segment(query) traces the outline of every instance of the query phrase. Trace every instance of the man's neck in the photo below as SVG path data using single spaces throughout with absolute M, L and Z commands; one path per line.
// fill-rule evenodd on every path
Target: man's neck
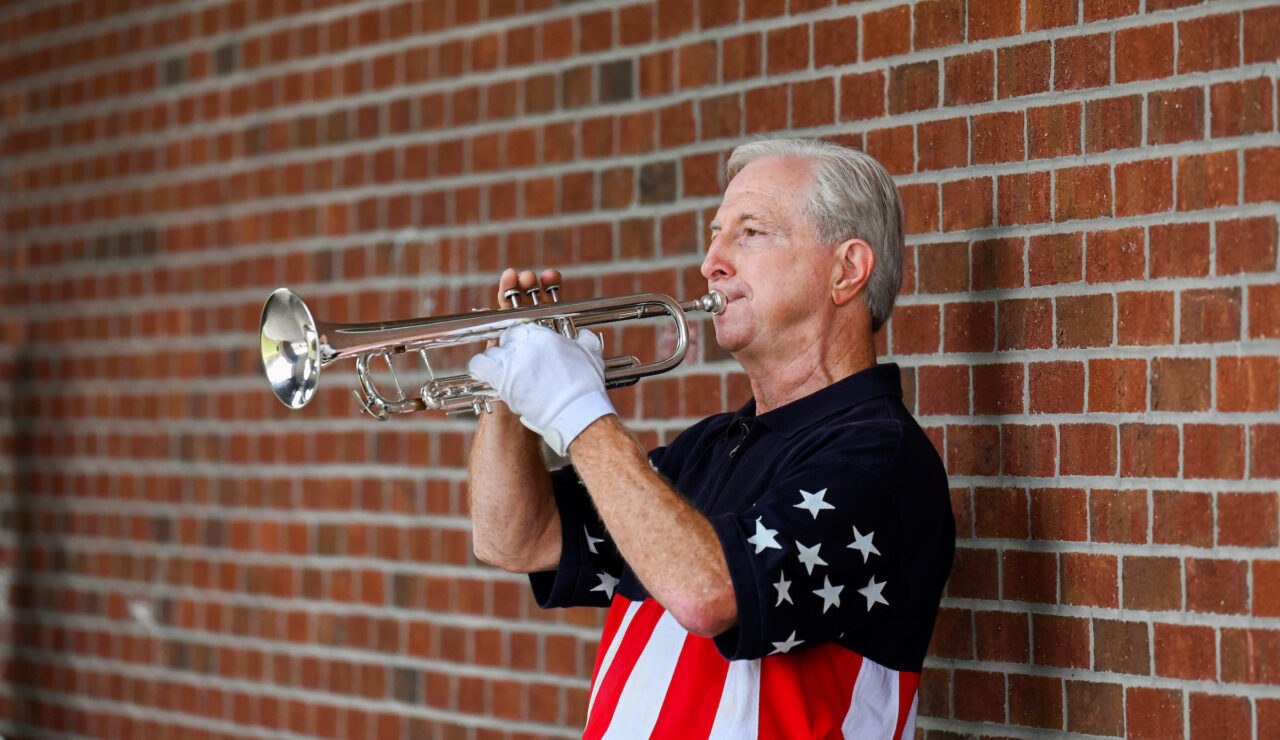
M 855 333 L 856 339 L 835 344 L 816 343 L 806 347 L 797 347 L 795 353 L 780 361 L 767 363 L 753 362 L 748 358 L 738 358 L 750 380 L 758 414 L 772 410 L 815 392 L 862 370 L 875 365 L 877 358 L 873 339 L 865 333 Z

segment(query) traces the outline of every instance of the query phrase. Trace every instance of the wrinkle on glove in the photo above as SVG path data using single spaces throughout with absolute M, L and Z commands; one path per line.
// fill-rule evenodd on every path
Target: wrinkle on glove
M 498 344 L 475 356 L 467 363 L 471 376 L 490 384 L 526 427 L 539 434 L 558 455 L 564 456 L 573 440 L 590 424 L 600 417 L 616 412 L 605 391 L 603 352 L 601 340 L 589 330 L 579 331 L 576 339 L 570 339 L 539 324 L 521 324 L 509 328 L 501 334 Z

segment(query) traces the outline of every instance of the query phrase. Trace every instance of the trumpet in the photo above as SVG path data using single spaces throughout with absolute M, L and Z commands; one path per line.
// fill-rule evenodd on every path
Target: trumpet
M 573 339 L 579 328 L 638 319 L 670 317 L 676 328 L 676 346 L 667 357 L 646 364 L 632 355 L 605 358 L 605 385 L 610 388 L 631 385 L 643 378 L 671 370 L 682 362 L 689 346 L 687 313 L 698 311 L 719 314 L 725 309 L 725 297 L 716 290 L 682 304 L 660 293 L 559 302 L 555 286 L 546 287 L 551 302 L 540 302 L 537 288 L 525 292 L 533 304 L 519 308 L 519 290 L 508 291 L 504 296 L 518 307 L 506 310 L 481 310 L 468 313 L 385 322 L 345 324 L 317 321 L 302 298 L 286 287 L 272 292 L 262 311 L 260 329 L 263 370 L 275 396 L 290 409 L 306 407 L 316 391 L 321 368 L 341 359 L 355 358 L 359 388 L 352 391 L 364 412 L 383 422 L 393 414 L 437 409 L 448 413 L 489 411 L 498 394 L 489 384 L 465 374 L 436 378 L 431 370 L 427 350 L 497 339 L 508 327 L 535 322 Z M 390 357 L 417 351 L 426 365 L 428 378 L 416 396 L 406 396 L 396 375 Z M 379 358 L 384 359 L 395 387 L 394 395 L 386 395 L 375 386 L 371 364 Z

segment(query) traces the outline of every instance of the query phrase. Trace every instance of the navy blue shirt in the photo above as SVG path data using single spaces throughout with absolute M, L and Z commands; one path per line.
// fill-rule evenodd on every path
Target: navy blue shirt
M 755 659 L 777 651 L 779 643 L 803 648 L 833 641 L 894 670 L 920 672 L 954 553 L 955 530 L 945 470 L 933 445 L 903 404 L 898 366 L 887 364 L 870 367 L 801 399 L 757 416 L 753 400 L 736 412 L 710 416 L 679 435 L 670 445 L 649 453 L 653 467 L 710 520 L 722 544 L 734 586 L 738 610 L 738 625 L 714 639 L 726 659 Z M 572 467 L 552 473 L 564 535 L 559 570 L 530 576 L 535 594 L 541 606 L 608 606 L 615 592 L 635 602 L 649 595 L 616 550 Z

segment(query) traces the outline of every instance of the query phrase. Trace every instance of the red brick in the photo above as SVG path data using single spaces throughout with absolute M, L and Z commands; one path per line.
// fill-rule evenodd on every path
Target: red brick
M 1027 109 L 1028 147 L 1028 156 L 1032 159 L 1054 158 L 1078 155 L 1082 152 L 1081 145 L 1082 128 L 1081 117 L 1081 106 L 1078 102 L 1065 104 Z
M 1118 164 L 1115 169 L 1116 216 L 1127 216 L 1170 211 L 1173 205 L 1173 186 L 1172 161 L 1168 159 L 1160 159 Z
M 1115 475 L 1117 463 L 1116 452 L 1116 427 L 1105 424 L 1063 424 L 1060 428 L 1060 474 L 1065 475 Z
M 1140 687 L 1127 689 L 1126 696 L 1126 736 L 1138 740 L 1175 740 L 1183 737 L 1183 717 L 1182 694 L 1178 690 Z
M 1021 362 L 997 365 L 977 365 L 972 368 L 973 376 L 973 412 L 979 415 L 985 414 L 1000 415 L 1023 413 L 1024 368 Z
M 1111 171 L 1107 164 L 1068 168 L 1055 171 L 1054 208 L 1054 219 L 1059 222 L 1077 219 L 1088 219 L 1106 217 L 1112 215 Z
M 1280 478 L 1280 455 L 1275 454 L 1275 450 L 1280 449 L 1280 425 L 1268 424 L 1261 424 L 1250 427 L 1250 478 Z
M 1111 295 L 1085 295 L 1083 296 L 1066 296 L 1056 299 L 1057 336 L 1057 346 L 1061 348 L 1108 346 L 1112 343 L 1113 331 L 1113 303 Z
M 968 242 L 953 242 L 952 243 L 922 244 L 917 248 L 918 260 L 917 274 L 920 293 L 952 293 L 968 291 L 970 286 L 969 272 L 970 262 Z
M 995 55 L 990 50 L 947 57 L 944 61 L 944 80 L 943 103 L 948 106 L 982 103 L 993 100 L 995 93 Z
M 1012 111 L 977 115 L 972 117 L 972 129 L 971 156 L 974 164 L 986 164 L 1024 160 L 1026 155 L 1023 137 L 1025 126 L 1025 122 L 1021 111 Z
M 1220 411 L 1234 412 L 1275 411 L 1280 405 L 1280 360 L 1270 356 L 1256 357 L 1220 357 L 1217 361 L 1217 406 Z
M 1123 604 L 1126 609 L 1161 611 L 1174 611 L 1182 608 L 1182 576 L 1179 559 L 1170 557 L 1125 556 L 1122 561 L 1122 571 L 1124 600 Z
M 1148 628 L 1145 623 L 1092 619 L 1095 646 L 1094 651 L 1095 655 L 1094 670 L 1147 676 L 1150 672 L 1150 653 L 1148 641 Z
M 924 49 L 963 43 L 965 35 L 965 14 L 963 0 L 925 0 L 913 4 L 914 20 L 914 45 L 916 49 Z
M 1046 223 L 1052 220 L 1051 189 L 1051 175 L 1047 172 L 1032 172 L 997 176 L 998 201 L 997 206 L 997 222 L 1002 225 Z
M 975 671 L 956 669 L 953 680 L 954 694 L 953 703 L 957 719 L 980 722 L 1003 722 L 1005 718 L 1005 677 L 1003 673 Z
M 1058 566 L 1056 555 L 1053 553 L 1004 550 L 1001 567 L 1003 591 L 1002 596 L 1005 600 L 1050 604 L 1057 603 Z
M 1047 676 L 1010 674 L 1009 679 L 1009 711 L 1010 721 L 1015 724 L 1034 727 L 1060 729 L 1063 722 L 1062 691 L 1062 678 Z
M 949 366 L 923 366 L 918 368 L 917 413 L 923 415 L 946 414 L 970 414 L 969 368 L 965 365 L 951 365 Z
M 1181 296 L 1181 319 L 1180 342 L 1187 343 L 1225 342 L 1239 340 L 1241 333 L 1241 288 L 1185 290 Z
M 936 107 L 938 103 L 938 79 L 939 69 L 936 61 L 923 61 L 891 67 L 889 71 L 888 101 L 890 114 L 898 114 Z
M 1087 668 L 1091 665 L 1090 644 L 1090 624 L 1086 619 L 1045 614 L 1034 614 L 1033 618 L 1034 650 L 1034 662 L 1038 665 L 1066 668 Z
M 1111 39 L 1109 34 L 1096 34 L 1091 36 L 1061 38 L 1054 42 L 1054 59 L 1055 63 L 1054 86 L 1056 90 L 1071 90 L 1105 86 L 1110 84 L 1111 72 Z
M 997 551 L 993 549 L 978 549 L 962 547 L 956 549 L 952 575 L 947 582 L 946 595 L 953 598 L 994 599 L 998 597 L 998 580 L 991 576 L 998 568 Z
M 1259 217 L 1219 222 L 1214 225 L 1217 236 L 1217 259 L 1216 272 L 1220 275 L 1275 271 L 1277 264 L 1277 223 L 1274 217 Z
M 1030 413 L 1065 413 L 1078 414 L 1084 411 L 1085 381 L 1084 363 L 1064 361 L 1030 363 L 1029 372 Z
M 1252 562 L 1253 604 L 1252 615 L 1263 617 L 1280 617 L 1280 560 L 1256 560 Z
M 1028 246 L 1029 252 L 1028 256 L 1030 284 L 1036 286 L 1077 282 L 1082 279 L 1083 254 L 1083 235 L 1078 233 L 1030 236 Z
M 1118 559 L 1113 555 L 1094 555 L 1083 553 L 1064 553 L 1060 556 L 1062 571 L 1062 599 L 1063 603 L 1112 608 L 1119 606 L 1118 569 Z
M 756 32 L 725 39 L 722 44 L 721 57 L 721 79 L 725 82 L 733 82 L 760 76 L 762 69 L 762 36 Z
M 1180 157 L 1178 164 L 1178 210 L 1195 210 L 1217 208 L 1238 203 L 1239 177 L 1236 151 Z
M 1030 630 L 1026 613 L 999 611 L 978 611 L 973 614 L 977 647 L 977 659 L 983 661 L 1026 663 L 1030 661 Z
M 1174 295 L 1170 292 L 1127 292 L 1117 294 L 1117 340 L 1120 345 L 1164 345 L 1173 343 L 1174 335 Z
M 1029 426 L 1006 424 L 1001 427 L 1002 473 L 1012 476 L 1051 477 L 1055 474 L 1057 444 L 1053 426 L 1047 425 Z
M 992 0 L 988 2 L 984 2 L 968 9 L 968 41 L 973 41 L 1001 37 L 1010 37 L 1019 33 L 1022 29 L 1021 4 L 1018 0 Z
M 919 153 L 915 169 L 923 171 L 963 167 L 969 163 L 969 131 L 967 118 L 954 118 L 945 120 L 924 122 L 917 126 L 916 135 Z
M 1174 66 L 1174 29 L 1172 24 L 1153 25 L 1117 30 L 1115 41 L 1115 75 L 1117 84 L 1141 80 L 1161 79 L 1172 75 Z
M 1085 106 L 1084 129 L 1085 150 L 1089 152 L 1099 152 L 1117 149 L 1138 147 L 1142 144 L 1143 125 L 1142 112 L 1143 102 L 1141 96 L 1132 95 L 1118 98 L 1109 98 L 1088 101 Z
M 1179 456 L 1180 442 L 1178 428 L 1173 425 L 1154 425 L 1136 423 L 1120 425 L 1121 453 L 1121 475 L 1143 477 L 1177 477 L 1179 473 Z
M 1028 535 L 1028 512 L 1027 495 L 1025 489 L 1011 488 L 996 489 L 990 488 L 978 488 L 974 490 L 975 520 L 975 533 L 978 537 L 1002 539 L 1026 539 Z
M 1243 696 L 1230 696 L 1193 693 L 1190 696 L 1190 731 L 1192 737 L 1214 737 L 1223 740 L 1250 740 L 1253 736 L 1252 709 L 1248 698 Z
M 1096 412 L 1140 412 L 1147 410 L 1147 362 L 1140 359 L 1099 359 L 1089 361 L 1089 410 Z
M 998 328 L 998 350 L 1025 349 L 1049 349 L 1053 342 L 1053 307 L 1051 299 L 1014 299 L 998 302 L 997 311 L 999 319 Z
M 1141 0 L 1083 0 L 1083 7 L 1084 11 L 1083 18 L 1086 23 L 1106 19 L 1118 18 L 1138 13 Z
M 863 73 L 845 75 L 840 78 L 840 121 L 859 120 L 883 117 L 887 112 L 886 93 L 886 80 L 883 70 Z
M 1066 0 L 1028 0 L 1026 10 L 1026 30 L 1030 31 L 1074 25 L 1078 22 L 1077 3 Z
M 863 16 L 863 60 L 870 60 L 907 53 L 911 48 L 911 9 L 909 5 L 901 5 L 876 12 L 870 12 Z
M 1220 641 L 1221 680 L 1225 682 L 1275 685 L 1280 682 L 1280 664 L 1274 658 L 1280 651 L 1280 632 L 1260 629 L 1245 630 L 1223 628 Z
M 1188 478 L 1240 479 L 1244 476 L 1245 456 L 1245 436 L 1243 427 L 1211 424 L 1197 424 L 1184 427 L 1185 447 L 1184 476 Z
M 1212 367 L 1209 358 L 1185 357 L 1158 357 L 1151 361 L 1151 407 L 1153 411 L 1208 411 L 1213 388 L 1210 378 Z
M 1280 20 L 1280 8 L 1269 6 L 1244 12 L 1243 22 L 1244 32 L 1243 41 L 1244 63 L 1268 62 L 1280 59 L 1280 37 L 1273 32 Z
M 1182 21 L 1178 25 L 1178 70 L 1180 75 L 1238 66 L 1240 62 L 1240 14 L 1230 13 Z
M 1044 41 L 998 49 L 997 55 L 997 93 L 1000 98 L 1006 98 L 1047 92 L 1050 87 L 1052 48 L 1048 41 Z
M 1186 563 L 1186 581 L 1187 607 L 1188 611 L 1233 614 L 1247 614 L 1249 598 L 1248 575 L 1248 563 L 1239 561 L 1201 559 L 1189 558 Z
M 1145 544 L 1148 540 L 1148 517 L 1147 492 L 1139 490 L 1111 490 L 1093 489 L 1089 494 L 1090 539 L 1095 542 L 1112 542 L 1134 544 Z
M 1213 502 L 1210 494 L 1181 491 L 1154 491 L 1153 496 L 1153 522 L 1154 542 L 1160 544 L 1176 544 L 1200 547 L 1210 547 L 1213 543 Z
M 973 621 L 973 613 L 967 609 L 944 608 L 939 610 L 928 654 L 933 656 L 957 659 L 970 659 L 974 656 L 973 641 L 974 630 Z
M 1085 491 L 1078 489 L 1033 489 L 1031 493 L 1031 538 L 1041 541 L 1084 541 L 1088 539 L 1087 522 L 1088 511 Z
M 807 128 L 827 125 L 835 122 L 836 108 L 834 82 L 825 78 L 817 80 L 793 83 L 790 87 L 791 126 L 799 128 Z M 878 157 L 883 165 L 889 163 L 882 157 Z M 905 172 L 897 172 L 894 174 L 905 174 Z
M 1156 676 L 1197 680 L 1211 680 L 1215 678 L 1216 668 L 1216 636 L 1213 627 L 1155 623 L 1153 645 Z
M 890 321 L 894 354 L 911 354 L 936 352 L 939 346 L 940 336 L 939 331 L 940 317 L 937 306 L 925 305 L 908 305 L 897 307 Z
M 1216 84 L 1211 86 L 1209 99 L 1211 124 L 1210 131 L 1212 138 L 1223 138 L 1271 132 L 1275 129 L 1272 108 L 1273 89 L 1271 80 L 1260 78 L 1251 80 Z
M 1218 494 L 1218 542 L 1219 546 L 1274 547 L 1280 543 L 1280 531 L 1278 527 L 1280 508 L 1277 504 L 1277 493 L 1233 493 L 1223 492 Z M 1255 587 L 1255 596 L 1261 592 Z
M 1209 274 L 1210 230 L 1207 223 L 1152 224 L 1148 240 L 1150 278 L 1173 277 L 1202 277 Z
M 1280 285 L 1258 285 L 1249 287 L 1248 320 L 1250 338 L 1280 338 Z
M 989 302 L 979 303 L 949 303 L 944 305 L 944 329 L 943 352 L 991 352 L 995 345 L 995 327 L 994 304 Z
M 1003 290 L 1023 287 L 1025 270 L 1024 266 L 1025 242 L 1020 237 L 974 241 L 972 248 L 973 267 L 972 272 L 972 286 L 973 291 Z
M 906 232 L 911 235 L 935 232 L 940 229 L 940 210 L 939 189 L 936 184 L 928 183 L 902 185 L 899 189 L 904 211 Z
M 1071 732 L 1095 735 L 1118 736 L 1123 735 L 1123 710 L 1124 688 L 1117 684 L 1067 680 L 1066 685 L 1066 696 L 1067 708 L 1066 729 Z
M 771 29 L 767 34 L 766 39 L 767 48 L 766 56 L 768 60 L 766 72 L 771 76 L 806 69 L 809 65 L 810 50 L 809 45 L 809 25 L 801 24 L 788 27 Z
M 891 174 L 900 175 L 911 173 L 914 168 L 913 142 L 914 130 L 912 126 L 898 126 L 885 129 L 876 129 L 866 133 L 864 150 L 879 161 Z
M 946 430 L 946 467 L 949 474 L 988 476 L 998 474 L 1000 449 L 999 428 L 994 425 L 949 425 Z
M 1176 90 L 1152 92 L 1147 97 L 1148 113 L 1147 143 L 1157 145 L 1204 139 L 1204 89 L 1195 87 Z
M 1128 228 L 1113 231 L 1092 232 L 1087 235 L 1086 278 L 1090 283 L 1141 280 L 1145 275 L 1145 236 L 1141 228 Z M 1117 193 L 1119 194 L 1120 176 L 1117 168 Z M 1118 211 L 1123 207 L 1118 205 Z

